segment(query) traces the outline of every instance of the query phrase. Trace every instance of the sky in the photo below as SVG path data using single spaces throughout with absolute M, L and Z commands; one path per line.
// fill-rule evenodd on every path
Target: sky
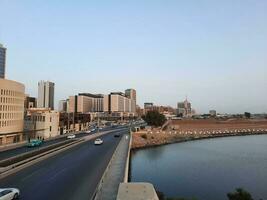
M 96 1 L 82 0 L 44 0 L 0 0 L 0 41 L 7 49 L 7 78 L 24 83 L 26 88 L 26 92 L 32 96 L 37 96 L 37 85 L 39 80 L 49 80 L 55 82 L 56 108 L 58 100 L 67 98 L 79 92 L 100 93 L 107 94 L 113 91 L 123 91 L 128 88 L 136 88 L 138 97 L 138 104 L 142 106 L 144 102 L 153 102 L 158 105 L 168 105 L 176 107 L 178 101 L 183 101 L 187 96 L 193 107 L 199 113 L 206 113 L 213 108 L 221 113 L 242 113 L 246 111 L 254 113 L 260 113 L 267 112 L 267 0 L 225 0 L 221 1 L 207 0 L 137 0 L 133 1 L 123 0 Z

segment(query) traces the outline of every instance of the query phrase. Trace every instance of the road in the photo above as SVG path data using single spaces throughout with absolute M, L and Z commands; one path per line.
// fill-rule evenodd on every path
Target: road
M 19 188 L 21 192 L 21 200 L 86 200 L 90 200 L 113 154 L 121 138 L 115 138 L 113 133 L 102 136 L 104 144 L 100 146 L 95 146 L 92 141 L 88 141 L 81 144 L 31 166 L 5 178 L 0 180 L 0 188 L 11 187 Z M 128 132 L 126 131 L 117 131 L 123 134 Z
M 29 148 L 25 146 L 24 146 L 0 152 L 0 161 L 14 156 L 35 150 L 37 149 L 35 148 Z M 45 141 L 45 143 L 40 147 L 43 147 L 58 143 L 63 141 L 67 140 L 67 136 L 59 138 L 53 140 Z M 77 134 L 76 133 L 76 138 L 80 138 L 97 132 L 95 131 L 91 133 L 88 133 L 90 134 L 84 132 Z M 116 129 L 109 127 L 102 130 L 100 131 L 103 131 L 116 130 Z

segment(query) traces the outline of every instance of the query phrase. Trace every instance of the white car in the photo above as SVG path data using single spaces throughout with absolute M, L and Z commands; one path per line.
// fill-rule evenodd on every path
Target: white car
M 85 132 L 87 133 L 91 133 L 91 131 L 89 130 L 87 131 Z
M 99 138 L 95 140 L 94 143 L 95 145 L 99 145 L 103 144 L 103 140 Z
M 69 135 L 68 134 L 67 139 L 73 139 L 77 137 L 73 134 Z
M 19 198 L 20 192 L 18 189 L 14 188 L 2 188 L 4 189 L 0 189 L 0 200 L 17 200 Z

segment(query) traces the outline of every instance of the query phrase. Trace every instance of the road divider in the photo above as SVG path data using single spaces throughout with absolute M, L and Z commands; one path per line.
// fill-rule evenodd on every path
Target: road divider
M 106 134 L 125 130 L 125 128 L 121 128 L 123 129 L 112 130 L 98 133 L 92 135 L 86 136 L 82 138 L 73 140 L 68 140 L 61 142 L 45 147 L 38 149 L 35 151 L 29 152 L 0 161 L 0 179 L 10 175 L 17 172 L 22 169 L 48 158 L 68 149 L 72 148 L 82 143 L 96 138 L 102 136 Z

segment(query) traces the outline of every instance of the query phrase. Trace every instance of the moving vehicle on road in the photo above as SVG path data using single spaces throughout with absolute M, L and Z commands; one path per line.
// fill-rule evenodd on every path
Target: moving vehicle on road
M 15 200 L 19 199 L 20 191 L 18 189 L 14 188 L 5 188 L 1 189 L 0 187 L 0 200 Z
M 95 140 L 94 143 L 95 145 L 99 145 L 103 144 L 103 140 L 99 138 Z
M 119 137 L 122 136 L 118 133 L 115 133 L 114 136 L 115 137 Z
M 73 139 L 77 137 L 73 134 L 71 134 L 67 136 L 67 139 Z
M 31 140 L 27 145 L 27 147 L 34 147 L 41 146 L 42 142 L 43 144 L 42 140 L 34 139 L 35 140 Z

